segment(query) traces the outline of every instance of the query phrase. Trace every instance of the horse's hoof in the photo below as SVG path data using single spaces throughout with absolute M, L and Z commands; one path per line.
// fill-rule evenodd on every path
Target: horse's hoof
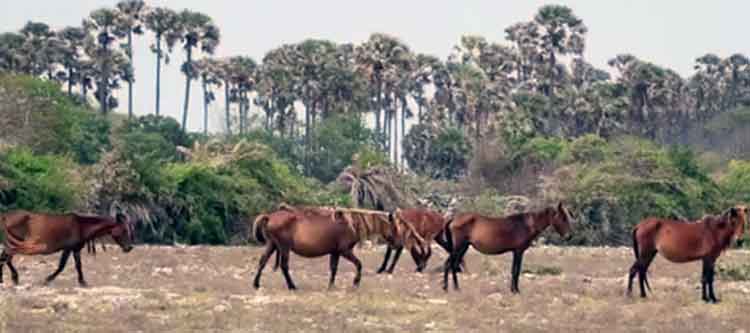
M 258 290 L 260 287 L 260 285 L 256 283 L 255 283 L 251 286 L 256 290 Z
M 376 274 L 381 274 L 385 272 L 385 269 L 380 269 L 376 271 Z

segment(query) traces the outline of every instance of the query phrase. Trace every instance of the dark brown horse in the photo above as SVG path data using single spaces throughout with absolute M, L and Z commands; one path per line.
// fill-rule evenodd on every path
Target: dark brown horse
M 449 255 L 451 251 L 444 237 L 444 230 L 446 222 L 445 218 L 440 214 L 434 211 L 423 208 L 410 208 L 408 209 L 398 209 L 394 214 L 395 219 L 411 226 L 426 242 L 424 251 L 419 251 L 419 247 L 411 247 L 410 252 L 412 258 L 417 266 L 416 272 L 422 272 L 426 266 L 429 259 L 432 254 L 430 244 L 431 240 L 435 240 Z M 397 263 L 404 248 L 400 238 L 387 241 L 387 247 L 384 259 L 380 267 L 377 271 L 378 274 L 386 272 L 391 275 Z M 390 267 L 387 266 L 392 253 L 395 252 Z
M 634 254 L 636 259 L 630 270 L 627 291 L 629 296 L 632 292 L 632 286 L 635 275 L 639 277 L 641 297 L 646 297 L 646 288 L 650 289 L 647 276 L 648 269 L 657 253 L 661 253 L 664 258 L 675 263 L 683 263 L 702 260 L 703 268 L 701 284 L 702 288 L 702 299 L 707 302 L 718 302 L 714 292 L 715 262 L 723 251 L 730 246 L 733 240 L 742 237 L 747 214 L 747 209 L 744 205 L 731 208 L 719 216 L 708 216 L 695 222 L 687 222 L 683 220 L 677 220 L 654 218 L 646 218 L 635 227 L 632 233 Z
M 451 270 L 455 289 L 459 289 L 457 273 L 460 263 L 470 246 L 483 254 L 492 255 L 502 254 L 512 250 L 513 254 L 511 289 L 512 293 L 519 293 L 518 281 L 521 270 L 523 253 L 541 233 L 550 225 L 563 237 L 567 237 L 570 232 L 570 225 L 572 218 L 568 210 L 561 203 L 554 207 L 549 207 L 539 211 L 516 214 L 504 217 L 487 217 L 473 213 L 461 214 L 447 224 L 445 230 L 446 237 L 452 250 L 444 268 L 444 290 L 448 290 L 448 271 Z
M 90 216 L 75 214 L 56 215 L 31 213 L 26 211 L 13 211 L 0 216 L 0 220 L 5 234 L 5 246 L 0 256 L 0 283 L 2 283 L 2 266 L 6 264 L 11 272 L 13 283 L 18 284 L 18 273 L 12 263 L 13 257 L 18 254 L 26 255 L 51 254 L 62 250 L 62 255 L 57 270 L 46 278 L 47 284 L 54 280 L 64 268 L 71 253 L 73 254 L 78 275 L 78 281 L 81 286 L 87 285 L 83 275 L 80 253 L 86 244 L 97 238 L 110 235 L 122 249 L 126 253 L 132 250 L 132 230 L 126 216 L 119 213 L 115 219 L 102 216 Z
M 256 289 L 260 287 L 260 279 L 262 272 L 270 257 L 277 251 L 282 273 L 290 290 L 297 289 L 289 273 L 289 253 L 293 252 L 303 257 L 313 258 L 326 255 L 330 256 L 330 274 L 329 288 L 334 287 L 339 258 L 343 257 L 356 266 L 355 287 L 360 284 L 362 267 L 360 260 L 353 253 L 354 246 L 361 240 L 376 236 L 387 238 L 397 237 L 399 232 L 391 214 L 375 211 L 315 208 L 305 208 L 303 209 L 282 209 L 267 215 L 261 215 L 256 218 L 253 227 L 254 238 L 260 243 L 266 243 L 266 251 L 261 257 L 253 285 Z M 406 237 L 414 239 L 414 233 Z

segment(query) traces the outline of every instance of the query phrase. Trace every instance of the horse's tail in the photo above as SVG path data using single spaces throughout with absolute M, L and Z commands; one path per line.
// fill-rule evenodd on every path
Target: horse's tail
M 260 214 L 254 221 L 253 226 L 253 230 L 252 234 L 255 240 L 260 244 L 265 244 L 267 240 L 265 233 L 267 224 L 269 220 L 269 216 L 265 214 Z
M 634 227 L 632 232 L 633 248 L 636 261 L 640 260 L 638 240 L 637 241 L 637 236 L 638 226 Z
M 445 244 L 447 244 L 447 246 L 451 254 L 452 254 L 454 247 L 452 233 L 450 229 L 453 220 L 452 216 L 446 223 L 443 229 L 442 234 L 443 232 L 443 237 L 445 237 Z

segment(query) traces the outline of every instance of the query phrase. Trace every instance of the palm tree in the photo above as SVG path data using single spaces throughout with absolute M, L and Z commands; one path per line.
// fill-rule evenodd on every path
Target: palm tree
M 184 107 L 182 119 L 182 123 L 183 131 L 186 131 L 189 105 L 191 81 L 196 77 L 196 71 L 193 62 L 193 53 L 194 49 L 200 47 L 201 52 L 212 54 L 218 45 L 220 38 L 219 28 L 215 25 L 210 17 L 204 14 L 187 10 L 183 10 L 179 15 L 183 31 L 181 39 L 186 55 L 186 61 L 183 63 L 181 71 L 186 75 L 185 96 Z
M 116 100 L 110 98 L 110 91 L 113 86 L 117 86 L 116 79 L 112 82 L 114 72 L 117 70 L 122 61 L 118 57 L 118 53 L 110 47 L 117 39 L 117 13 L 114 9 L 103 8 L 94 11 L 84 20 L 83 25 L 92 38 L 88 43 L 87 48 L 87 52 L 94 62 L 94 68 L 96 68 L 98 76 L 97 89 L 97 96 L 102 114 L 106 114 L 109 108 L 116 106 Z
M 73 87 L 77 84 L 82 82 L 81 72 L 83 67 L 82 58 L 87 35 L 85 30 L 80 27 L 67 27 L 58 32 L 58 35 L 63 44 L 61 51 L 61 63 L 65 71 L 62 76 L 67 81 L 68 95 L 72 97 L 73 93 Z
M 155 112 L 156 117 L 160 115 L 160 100 L 161 68 L 162 58 L 167 65 L 170 60 L 169 55 L 172 51 L 175 44 L 182 35 L 182 29 L 180 17 L 176 12 L 168 8 L 158 7 L 148 11 L 144 17 L 144 26 L 155 34 L 155 40 L 150 48 L 156 55 L 157 60 L 156 67 L 156 77 Z M 167 46 L 166 53 L 162 47 L 162 41 Z
M 293 55 L 296 53 L 294 45 L 287 44 L 272 50 L 265 54 L 262 64 L 258 71 L 258 93 L 261 97 L 266 99 L 271 110 L 267 117 L 272 117 L 275 113 L 277 117 L 279 130 L 282 136 L 288 131 L 290 137 L 294 135 L 294 102 L 299 99 L 298 92 L 295 86 L 299 80 L 293 61 Z
M 142 26 L 142 16 L 146 8 L 145 2 L 141 0 L 123 0 L 116 5 L 118 13 L 118 27 L 120 35 L 125 35 L 127 39 L 125 46 L 126 50 L 126 54 L 131 64 L 133 61 L 133 34 L 139 35 L 143 33 Z M 125 78 L 128 83 L 128 117 L 132 120 L 133 112 L 133 77 Z
M 557 59 L 561 56 L 568 55 L 581 56 L 585 48 L 585 36 L 587 29 L 582 20 L 577 17 L 569 7 L 558 5 L 545 5 L 539 9 L 534 19 L 535 23 L 544 28 L 539 37 L 540 41 L 539 45 L 546 58 L 545 74 L 544 76 L 545 82 L 541 88 L 546 97 L 554 93 L 553 85 L 554 73 L 557 67 Z
M 203 130 L 204 135 L 208 135 L 208 109 L 210 104 L 216 99 L 213 91 L 213 87 L 220 86 L 222 82 L 221 77 L 221 63 L 219 60 L 211 58 L 205 58 L 196 62 L 196 68 L 200 75 L 204 99 Z
M 243 56 L 236 56 L 228 59 L 230 73 L 229 80 L 231 87 L 229 91 L 230 96 L 230 100 L 238 104 L 239 112 L 239 133 L 244 135 L 248 126 L 247 121 L 250 104 L 249 94 L 255 89 L 256 83 L 257 64 L 252 58 Z
M 20 51 L 24 55 L 21 59 L 21 67 L 22 72 L 38 77 L 46 73 L 48 80 L 54 80 L 53 71 L 58 60 L 61 43 L 49 26 L 45 23 L 29 21 L 20 31 L 24 38 L 24 42 Z
M 3 71 L 13 72 L 20 71 L 23 59 L 22 58 L 22 48 L 25 41 L 24 35 L 12 32 L 8 32 L 0 34 L 0 70 Z

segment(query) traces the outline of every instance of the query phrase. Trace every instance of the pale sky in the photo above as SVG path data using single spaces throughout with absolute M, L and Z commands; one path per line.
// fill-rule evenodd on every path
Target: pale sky
M 678 0 L 636 0 L 500 1 L 451 1 L 445 0 L 423 1 L 388 0 L 374 1 L 306 1 L 168 0 L 146 1 L 150 4 L 167 6 L 177 10 L 187 8 L 211 15 L 220 28 L 223 35 L 217 56 L 248 55 L 260 62 L 265 52 L 284 43 L 293 43 L 308 38 L 330 39 L 336 42 L 362 42 L 373 32 L 382 32 L 398 36 L 415 51 L 445 58 L 463 34 L 479 34 L 492 41 L 503 41 L 505 28 L 517 22 L 530 20 L 541 5 L 548 3 L 569 5 L 589 28 L 585 58 L 596 66 L 605 68 L 607 60 L 620 53 L 631 53 L 641 58 L 673 69 L 685 76 L 690 75 L 695 58 L 710 52 L 724 57 L 736 52 L 750 54 L 750 41 L 745 37 L 748 26 L 746 17 L 750 10 L 750 2 L 745 0 L 692 1 Z M 18 31 L 27 20 L 42 21 L 56 28 L 80 24 L 83 17 L 96 8 L 115 5 L 116 0 L 28 0 L 20 1 L 0 0 L 0 31 Z M 154 107 L 155 56 L 146 48 L 153 38 L 150 34 L 137 40 L 134 64 L 136 69 L 135 114 L 152 114 Z M 176 48 L 171 65 L 162 68 L 162 113 L 181 119 L 184 79 L 178 70 L 183 59 L 181 49 Z M 202 110 L 200 86 L 194 82 L 188 126 L 197 131 L 202 125 Z M 121 105 L 119 112 L 126 112 L 127 89 L 123 89 L 119 94 Z M 220 118 L 210 120 L 214 129 L 218 129 Z M 211 111 L 222 110 L 218 102 Z

